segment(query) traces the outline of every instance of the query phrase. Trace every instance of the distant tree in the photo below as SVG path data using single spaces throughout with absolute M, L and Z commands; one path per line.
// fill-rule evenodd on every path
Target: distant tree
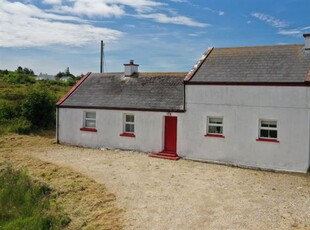
M 68 66 L 65 71 L 65 75 L 67 76 L 71 75 L 69 68 Z
M 16 72 L 21 73 L 23 73 L 23 68 L 20 66 L 18 66 L 18 69 L 17 67 Z
M 56 81 L 57 80 L 60 80 L 64 75 L 64 73 L 62 72 L 58 72 L 55 76 Z

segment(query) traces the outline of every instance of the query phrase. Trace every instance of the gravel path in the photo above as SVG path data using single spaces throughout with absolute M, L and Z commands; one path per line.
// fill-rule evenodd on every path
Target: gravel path
M 186 160 L 172 161 L 150 158 L 144 154 L 124 151 L 105 151 L 65 146 L 56 145 L 41 152 L 32 151 L 31 155 L 45 161 L 52 162 L 64 166 L 69 167 L 86 175 L 105 185 L 107 189 L 116 195 L 118 205 L 125 208 L 125 219 L 126 229 L 259 229 L 310 229 L 310 175 L 265 172 L 190 161 Z

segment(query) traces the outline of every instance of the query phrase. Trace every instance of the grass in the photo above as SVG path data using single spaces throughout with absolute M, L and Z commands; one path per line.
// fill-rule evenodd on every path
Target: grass
M 13 134 L 0 136 L 0 178 L 5 167 L 1 162 L 10 162 L 14 170 L 27 169 L 27 175 L 31 177 L 35 184 L 39 184 L 35 181 L 40 181 L 39 187 L 43 184 L 47 185 L 51 190 L 50 194 L 47 194 L 49 200 L 48 209 L 42 212 L 52 214 L 56 212 L 62 217 L 58 217 L 57 221 L 64 224 L 69 221 L 70 222 L 64 229 L 86 229 L 90 230 L 95 229 L 122 229 L 123 224 L 122 217 L 123 210 L 115 205 L 116 198 L 114 194 L 109 192 L 104 185 L 99 184 L 79 173 L 75 172 L 71 169 L 43 161 L 34 156 L 39 156 L 41 152 L 58 151 L 62 151 L 68 147 L 57 145 L 55 139 L 55 130 L 47 131 L 40 130 L 34 134 L 26 135 L 21 135 Z M 0 227 L 0 230 L 4 229 Z
M 61 229 L 71 222 L 68 218 L 61 214 L 61 210 L 57 205 L 53 205 L 51 194 L 51 189 L 44 184 L 34 183 L 28 175 L 22 170 L 13 170 L 11 166 L 6 164 L 1 168 L 0 175 L 0 229 L 6 230 L 21 229 L 29 230 L 42 229 L 42 230 L 49 229 Z

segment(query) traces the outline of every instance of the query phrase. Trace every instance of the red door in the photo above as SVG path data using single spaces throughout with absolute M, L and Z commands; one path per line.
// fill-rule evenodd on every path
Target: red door
M 164 144 L 165 151 L 173 152 L 176 153 L 177 141 L 177 117 L 170 116 L 166 116 L 165 119 L 165 137 L 164 142 L 165 140 L 165 146 Z

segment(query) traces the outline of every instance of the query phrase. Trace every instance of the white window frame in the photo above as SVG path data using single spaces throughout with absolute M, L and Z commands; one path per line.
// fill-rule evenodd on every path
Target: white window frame
M 83 127 L 86 128 L 96 128 L 96 116 L 97 118 L 96 114 L 96 111 L 84 111 Z M 87 126 L 86 123 L 87 125 L 87 121 L 93 121 L 95 122 L 95 126 Z M 93 118 L 87 117 L 87 113 L 93 113 L 95 114 L 95 118 Z
M 278 120 L 272 119 L 259 119 L 259 124 L 258 137 L 262 139 L 265 139 L 278 140 L 278 135 L 279 131 Z M 266 122 L 276 122 L 276 127 L 262 127 L 262 123 L 263 121 Z M 268 132 L 268 137 L 265 137 L 261 136 L 261 130 L 267 130 Z M 270 135 L 269 136 L 269 131 L 276 131 L 277 136 L 276 138 L 274 137 L 269 137 Z
M 126 133 L 133 133 L 134 135 L 135 131 L 135 115 L 132 113 L 125 113 L 124 115 L 124 119 L 123 124 L 124 122 L 123 128 L 123 132 Z M 126 130 L 126 126 L 127 124 L 132 125 L 133 125 L 133 131 L 128 131 Z M 127 121 L 126 118 L 128 116 L 133 116 L 133 122 L 131 121 Z
M 223 135 L 224 128 L 223 127 L 224 120 L 222 116 L 207 116 L 207 127 L 206 134 L 209 135 L 207 134 L 216 135 Z M 210 128 L 209 130 L 210 126 L 215 127 L 221 127 L 221 131 L 223 132 L 219 133 L 209 132 L 210 130 Z M 222 121 L 222 123 L 220 124 L 214 123 L 210 123 L 210 119 L 213 119 L 211 118 L 221 119 Z

